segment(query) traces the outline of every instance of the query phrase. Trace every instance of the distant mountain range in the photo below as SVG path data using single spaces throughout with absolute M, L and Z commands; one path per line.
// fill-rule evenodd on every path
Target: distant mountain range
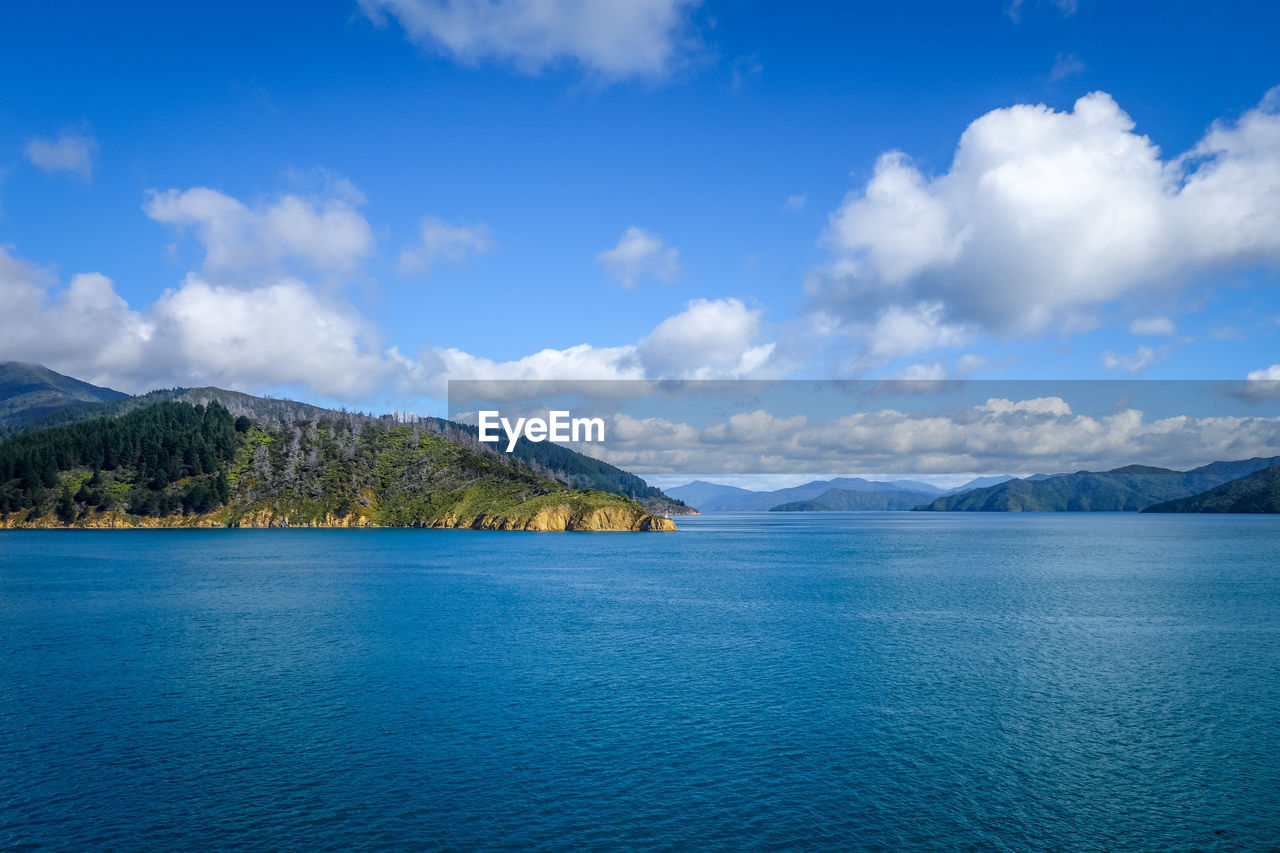
M 920 505 L 922 492 L 899 490 L 866 491 L 832 488 L 812 499 L 785 503 L 772 507 L 772 512 L 889 511 L 910 510 Z
M 910 509 L 945 495 L 968 489 L 992 485 L 1013 479 L 1011 475 L 978 478 L 961 486 L 946 490 L 924 482 L 909 480 L 877 481 L 854 477 L 844 477 L 814 481 L 797 486 L 768 491 L 755 491 L 698 480 L 665 490 L 667 494 L 705 512 L 770 511 L 823 511 L 865 509 Z M 868 498 L 868 494 L 891 494 L 893 498 Z
M 307 454 L 339 453 L 332 461 L 354 469 L 341 476 L 353 481 L 369 480 L 373 496 L 372 470 L 349 456 L 359 451 L 373 457 L 390 451 L 391 435 L 405 432 L 422 444 L 421 433 L 430 433 L 456 449 L 454 459 L 471 467 L 436 482 L 473 482 L 496 494 L 514 490 L 529 497 L 554 493 L 563 497 L 563 504 L 611 516 L 610 524 L 651 524 L 640 518 L 643 514 L 666 515 L 695 512 L 633 474 L 558 445 L 520 441 L 512 454 L 498 453 L 478 442 L 475 428 L 436 418 L 416 418 L 407 424 L 393 418 L 330 410 L 295 401 L 261 397 L 217 388 L 171 389 L 135 396 L 86 384 L 38 365 L 0 362 L 0 437 L 9 436 L 0 448 L 28 448 L 14 453 L 30 455 L 42 442 L 28 437 L 48 433 L 50 441 L 68 441 L 66 430 L 93 419 L 117 425 L 144 411 L 166 406 L 219 408 L 254 425 L 255 432 L 240 431 L 241 452 L 272 455 L 282 450 L 280 443 L 292 445 L 255 495 L 279 503 L 306 481 L 317 497 L 312 501 L 286 500 L 295 509 L 305 503 L 312 510 L 326 503 L 325 493 L 333 490 L 320 481 L 307 481 L 313 474 L 295 469 L 300 446 L 314 442 Z M 123 479 L 111 478 L 120 499 L 103 506 L 138 507 L 162 512 L 179 501 L 173 485 L 154 486 L 156 477 L 135 483 L 127 472 Z M 7 505 L 30 508 L 48 505 L 39 490 L 57 490 L 70 471 L 56 466 L 34 480 L 24 474 L 17 485 L 0 479 Z M 502 498 L 504 518 L 525 523 L 530 503 Z M 391 464 L 391 471 L 439 460 L 448 469 L 447 453 L 434 451 L 418 463 L 407 457 Z M 328 424 L 325 435 L 350 434 L 342 448 L 335 450 L 317 438 L 317 424 Z M 406 497 L 398 491 L 376 511 L 361 518 L 392 520 L 390 507 Z M 236 491 L 235 469 L 222 462 L 230 489 L 221 489 L 232 503 L 245 496 Z M 159 428 L 144 421 L 132 428 L 139 436 Z M 434 521 L 444 516 L 425 509 L 418 522 Z M 268 437 L 249 448 L 248 437 L 261 434 Z M 488 466 L 494 477 L 484 474 L 486 457 L 501 464 Z M 568 523 L 589 526 L 596 521 L 579 519 Z M 579 497 L 596 493 L 623 499 Z M 153 508 L 143 502 L 154 497 L 158 503 Z M 277 473 L 289 482 L 273 483 Z M 472 519 L 483 516 L 483 509 L 472 512 Z M 126 485 L 137 494 L 125 497 Z M 636 519 L 622 518 L 635 510 Z M 194 489 L 195 481 L 182 488 Z
M 1128 511 L 1165 512 L 1280 512 L 1280 456 L 1211 463 L 1186 472 L 1135 464 L 1103 472 L 1081 471 L 1067 474 L 983 477 L 947 491 L 916 481 L 872 481 L 856 477 L 815 481 L 787 489 L 754 491 L 699 480 L 666 491 L 705 512 L 773 511 L 782 512 L 876 511 L 999 512 Z
M 1021 511 L 1044 512 L 1069 511 L 1140 511 L 1164 502 L 1193 496 L 1254 472 L 1280 464 L 1280 456 L 1231 462 L 1217 462 L 1184 472 L 1149 466 L 1131 465 L 1104 472 L 1083 471 L 1033 480 L 1015 479 L 995 486 L 967 491 L 937 499 L 919 509 L 935 511 Z

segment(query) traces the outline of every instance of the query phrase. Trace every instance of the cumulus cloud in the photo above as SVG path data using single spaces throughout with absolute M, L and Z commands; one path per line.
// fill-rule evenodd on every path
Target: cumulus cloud
M 151 318 L 159 334 L 155 346 L 166 354 L 180 384 L 213 384 L 231 388 L 300 385 L 328 397 L 351 400 L 366 399 L 395 377 L 396 365 L 377 348 L 378 337 L 372 324 L 346 303 L 321 297 L 301 281 L 285 278 L 252 289 L 214 285 L 194 274 L 187 277 L 179 288 L 165 293 L 152 309 Z
M 47 172 L 74 172 L 86 181 L 92 178 L 93 162 L 98 150 L 98 143 L 92 136 L 65 134 L 54 139 L 36 138 L 30 139 L 25 147 L 25 154 L 29 162 Z
M 781 208 L 787 212 L 798 212 L 803 210 L 807 204 L 807 194 L 793 194 L 786 199 Z
M 733 298 L 718 300 L 693 300 L 679 313 L 664 320 L 653 331 L 633 344 L 601 348 L 584 343 L 564 349 L 547 349 L 513 360 L 498 362 L 454 348 L 435 348 L 423 352 L 420 357 L 425 376 L 446 376 L 451 379 L 536 380 L 572 379 L 601 380 L 659 378 L 670 379 L 738 378 L 766 373 L 774 345 L 764 340 L 762 310 L 748 308 L 739 300 Z
M 903 328 L 903 317 L 916 317 L 911 334 L 898 333 L 898 344 L 880 344 L 881 357 L 950 344 L 967 335 L 1026 336 L 1084 331 L 1099 324 L 1103 309 L 1114 310 L 1137 295 L 1167 295 L 1197 275 L 1230 268 L 1280 263 L 1280 89 L 1234 123 L 1216 123 L 1190 152 L 1167 160 L 1110 96 L 1099 91 L 1079 99 L 1069 113 L 1026 104 L 992 111 L 973 122 L 962 135 L 949 171 L 929 177 L 901 151 L 883 154 L 866 186 L 849 194 L 831 217 L 824 239 L 833 259 L 810 276 L 806 286 L 815 307 L 863 346 L 875 346 L 874 330 L 881 323 Z
M 62 288 L 51 273 L 12 255 L 8 249 L 0 246 L 0 358 L 38 362 L 95 383 L 119 387 L 127 385 L 156 329 L 145 316 L 131 310 L 125 301 L 117 295 L 109 278 L 96 273 L 74 275 L 66 286 Z
M 420 242 L 402 251 L 397 268 L 401 273 L 429 271 L 437 260 L 443 259 L 453 263 L 460 263 L 469 255 L 485 254 L 493 249 L 493 241 L 488 227 L 482 223 L 472 226 L 456 226 L 435 218 L 427 218 L 420 224 Z
M 734 378 L 762 374 L 774 348 L 773 343 L 757 343 L 762 336 L 762 310 L 749 308 L 737 298 L 716 300 L 697 299 L 690 302 L 684 311 L 666 319 L 636 345 L 636 354 L 649 377 L 698 379 L 715 378 Z
M 358 0 L 368 17 L 380 23 L 388 16 L 395 18 L 415 43 L 452 54 L 465 61 L 492 59 L 508 62 L 531 74 L 561 62 L 574 63 L 593 75 L 608 79 L 638 76 L 653 78 L 665 75 L 681 62 L 692 46 L 689 17 L 699 0 L 486 0 Z
M 624 231 L 615 247 L 597 253 L 596 260 L 625 287 L 630 288 L 643 277 L 651 277 L 663 282 L 672 282 L 679 273 L 678 249 L 666 246 L 662 238 L 632 225 Z
M 764 340 L 762 313 L 734 299 L 693 301 L 638 341 L 608 348 L 585 343 L 563 349 L 546 349 L 512 360 L 500 362 L 454 348 L 425 346 L 413 359 L 384 344 L 374 323 L 351 304 L 289 275 L 267 276 L 248 284 L 213 281 L 201 273 L 190 273 L 144 310 L 129 306 L 108 277 L 97 273 L 77 274 L 63 287 L 51 273 L 0 248 L 0 360 L 37 361 L 70 375 L 133 393 L 159 387 L 213 385 L 258 392 L 292 387 L 337 400 L 360 403 L 389 396 L 444 396 L 445 379 L 570 379 L 733 378 L 764 370 L 774 345 Z
M 1229 383 L 1223 390 L 1226 394 L 1253 402 L 1258 402 L 1270 400 L 1280 400 L 1280 364 L 1274 364 L 1268 367 L 1249 372 L 1247 376 L 1247 381 L 1243 383 Z
M 1216 460 L 1276 455 L 1280 444 L 1280 419 L 1272 417 L 1193 417 L 1184 415 L 1148 420 L 1140 409 L 1123 409 L 1103 416 L 1078 413 L 1060 396 L 1023 399 L 993 398 L 966 408 L 862 411 L 820 421 L 803 415 L 778 416 L 764 409 L 735 414 L 697 429 L 679 421 L 647 419 L 645 429 L 607 431 L 608 443 L 589 448 L 610 463 L 648 473 L 781 473 L 823 471 L 854 473 L 985 473 L 1105 470 L 1139 462 L 1184 469 Z
M 0 250 L 0 359 L 36 361 L 79 378 L 136 393 L 157 387 L 214 384 L 232 388 L 259 389 L 295 385 L 329 397 L 353 400 L 367 399 L 391 378 L 396 365 L 378 350 L 376 330 L 354 308 L 340 301 L 323 298 L 298 279 L 279 279 L 260 286 L 238 288 L 213 284 L 191 273 L 177 287 L 167 291 L 145 312 L 131 308 L 108 277 L 97 273 L 77 274 L 62 288 L 50 273 Z
M 142 209 L 154 220 L 180 227 L 191 227 L 205 251 L 205 271 L 242 270 L 255 267 L 275 267 L 286 261 L 297 262 L 321 272 L 349 273 L 375 249 L 372 227 L 356 209 L 349 191 L 344 198 L 312 199 L 290 194 L 251 205 L 213 189 L 198 187 L 185 190 L 150 191 Z

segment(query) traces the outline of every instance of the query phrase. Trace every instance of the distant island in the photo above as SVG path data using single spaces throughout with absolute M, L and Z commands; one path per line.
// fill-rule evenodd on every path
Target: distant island
M 415 419 L 409 423 L 214 389 L 175 389 L 134 397 L 74 380 L 37 365 L 0 363 L 0 427 L 8 436 L 0 445 L 0 528 L 253 527 L 418 527 L 498 530 L 669 531 L 676 529 L 668 514 L 694 511 L 629 473 L 555 445 L 527 445 L 510 456 L 486 450 L 474 440 L 474 429 L 439 419 Z

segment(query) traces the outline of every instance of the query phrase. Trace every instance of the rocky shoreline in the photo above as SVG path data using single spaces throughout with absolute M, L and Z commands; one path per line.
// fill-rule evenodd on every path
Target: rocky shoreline
M 677 530 L 675 523 L 665 516 L 615 507 L 580 509 L 565 504 L 544 507 L 528 518 L 483 514 L 471 516 L 460 516 L 451 511 L 438 518 L 411 525 L 380 525 L 364 514 L 352 513 L 342 516 L 329 514 L 319 519 L 299 519 L 266 507 L 234 515 L 225 508 L 207 514 L 152 517 L 113 512 L 97 513 L 71 523 L 64 523 L 51 513 L 28 519 L 21 513 L 14 513 L 0 520 L 0 529 L 194 529 L 225 528 L 248 529 L 323 528 L 413 528 L 509 531 L 570 532 L 671 532 Z

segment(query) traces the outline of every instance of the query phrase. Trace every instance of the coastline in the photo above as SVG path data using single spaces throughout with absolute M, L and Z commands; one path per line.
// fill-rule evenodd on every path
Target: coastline
M 527 516 L 480 513 L 461 517 L 450 510 L 439 517 L 406 524 L 381 524 L 364 514 L 350 513 L 341 517 L 330 513 L 320 518 L 300 518 L 266 508 L 240 513 L 225 508 L 201 515 L 139 516 L 114 511 L 99 513 L 71 522 L 64 522 L 51 514 L 22 519 L 19 512 L 0 520 L 0 530 L 92 529 L 287 529 L 292 528 L 447 529 L 534 532 L 675 532 L 678 528 L 670 518 L 621 507 L 578 508 L 563 503 L 543 507 Z

